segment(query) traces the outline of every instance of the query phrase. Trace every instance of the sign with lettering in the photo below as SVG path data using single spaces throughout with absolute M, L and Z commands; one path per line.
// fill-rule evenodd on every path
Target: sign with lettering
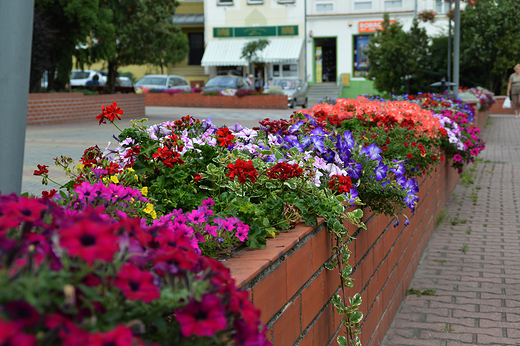
M 360 21 L 359 24 L 359 32 L 376 32 L 376 30 L 383 30 L 382 25 L 383 21 Z M 395 23 L 395 20 L 390 20 L 390 23 L 393 24 Z
M 299 34 L 298 25 L 290 25 L 288 26 L 265 26 L 243 27 L 217 27 L 213 28 L 213 37 L 250 37 L 273 36 L 296 36 Z

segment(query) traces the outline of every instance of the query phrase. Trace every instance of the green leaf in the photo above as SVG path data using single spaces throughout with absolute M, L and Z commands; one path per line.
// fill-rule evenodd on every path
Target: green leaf
M 347 338 L 341 335 L 340 334 L 337 338 L 337 341 L 340 346 L 348 346 L 348 343 Z
M 351 322 L 356 324 L 361 322 L 359 321 L 361 321 L 363 317 L 363 313 L 360 311 L 356 311 L 351 315 L 350 320 Z
M 351 306 L 357 306 L 361 305 L 362 302 L 361 295 L 358 293 L 353 296 L 354 297 L 349 297 L 349 301 Z

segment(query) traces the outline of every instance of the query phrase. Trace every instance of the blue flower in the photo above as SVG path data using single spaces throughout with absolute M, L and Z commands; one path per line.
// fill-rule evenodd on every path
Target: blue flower
M 410 223 L 409 219 L 406 219 L 405 223 L 404 221 L 404 226 L 408 226 Z
M 322 127 L 318 127 L 314 129 L 311 132 L 312 135 L 316 135 L 323 136 L 328 135 L 328 134 Z
M 299 130 L 300 127 L 304 124 L 306 123 L 303 121 L 298 121 L 298 122 L 290 127 L 289 132 L 290 133 L 292 134 L 293 133 Z
M 385 178 L 387 174 L 388 168 L 386 165 L 381 162 L 380 162 L 375 171 L 376 177 L 376 181 L 380 181 L 384 179 Z
M 405 174 L 405 170 L 404 165 L 403 163 L 400 163 L 394 166 L 394 167 L 390 169 L 396 176 L 400 176 L 404 174 Z
M 378 160 L 378 161 L 382 160 L 382 156 L 381 158 L 380 154 L 382 150 L 383 149 L 381 149 L 374 143 L 373 143 L 366 147 L 364 147 L 362 148 L 360 154 L 363 154 L 367 156 L 372 160 Z
M 405 184 L 403 185 L 402 185 L 404 190 L 408 191 L 410 193 L 417 194 L 419 191 L 418 185 L 416 180 L 414 178 L 410 178 L 412 179 L 407 180 Z
M 361 177 L 362 173 L 363 166 L 359 163 L 354 163 L 356 164 L 351 164 L 347 170 L 348 173 L 350 177 L 354 179 L 358 179 Z
M 317 135 L 314 135 L 310 136 L 310 139 L 318 151 L 321 153 L 325 150 L 324 142 L 323 141 L 323 137 Z
M 393 226 L 394 228 L 398 226 L 399 225 L 399 221 L 397 217 L 396 220 L 396 221 Z
M 309 115 L 307 114 L 303 115 L 307 118 L 308 121 L 309 119 L 309 124 L 313 126 L 316 126 L 317 124 L 315 119 Z
M 322 155 L 323 159 L 329 163 L 333 163 L 336 155 L 334 151 L 332 151 L 329 147 Z
M 345 131 L 343 137 L 343 138 L 346 143 L 348 148 L 352 148 L 355 144 L 355 142 L 352 136 L 351 132 L 347 131 Z

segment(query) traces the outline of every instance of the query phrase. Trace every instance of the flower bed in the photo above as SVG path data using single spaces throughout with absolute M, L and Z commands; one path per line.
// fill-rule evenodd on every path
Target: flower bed
M 91 321 L 108 318 L 106 310 L 83 298 L 66 313 L 60 295 L 39 307 L 39 313 L 49 310 L 72 315 L 74 326 L 93 335 L 103 332 L 114 333 L 118 325 L 132 322 L 126 318 L 140 315 L 151 317 L 138 336 L 145 340 L 154 341 L 154 330 L 161 330 L 164 335 L 176 330 L 180 341 L 204 344 L 209 338 L 217 344 L 225 344 L 232 338 L 239 344 L 249 344 L 244 335 L 253 335 L 258 344 L 265 344 L 260 321 L 273 330 L 266 335 L 279 346 L 311 339 L 316 345 L 331 339 L 342 323 L 338 344 L 355 343 L 361 327 L 363 341 L 379 340 L 379 331 L 370 328 L 389 320 L 400 297 L 398 282 L 407 280 L 433 227 L 434 215 L 456 182 L 456 174 L 449 166 L 460 169 L 485 148 L 476 129 L 469 124 L 480 117 L 471 106 L 444 96 L 420 95 L 400 97 L 396 100 L 343 99 L 295 113 L 289 121 L 264 119 L 258 128 L 248 129 L 238 125 L 218 128 L 209 121 L 202 121 L 189 117 L 147 127 L 140 120 L 118 135 L 116 148 L 108 147 L 103 153 L 97 146 L 86 149 L 78 165 L 72 159 L 63 157 L 55 160 L 71 179 L 58 194 L 54 189 L 44 194 L 43 201 L 49 204 L 50 218 L 43 211 L 34 215 L 13 196 L 0 201 L 0 236 L 3 244 L 21 243 L 1 253 L 6 278 L 20 270 L 25 275 L 15 275 L 16 279 L 32 275 L 34 266 L 33 251 L 41 244 L 45 266 L 38 267 L 51 276 L 63 269 L 73 289 L 85 290 L 80 284 L 92 270 L 100 270 L 102 297 L 106 293 L 123 298 L 115 305 L 122 313 L 103 329 Z M 161 314 L 155 320 L 153 298 L 136 312 L 124 287 L 111 283 L 112 278 L 126 275 L 121 272 L 128 263 L 136 265 L 135 272 L 147 277 L 180 277 L 180 287 L 154 279 L 148 289 L 170 298 L 169 315 Z M 259 323 L 257 312 L 241 312 L 234 308 L 247 306 L 246 302 L 233 303 L 234 282 L 226 275 L 216 278 L 204 269 L 206 264 L 219 273 L 221 268 L 201 254 L 223 256 L 241 286 L 249 290 L 253 303 L 263 308 Z M 108 106 L 96 117 L 100 124 L 121 119 L 123 112 L 115 103 Z M 99 220 L 97 227 L 70 226 L 74 219 Z M 18 267 L 9 251 L 21 251 L 29 257 Z M 45 184 L 50 179 L 45 165 L 39 165 L 34 174 L 42 176 Z M 201 327 L 211 312 L 215 311 L 219 323 Z M 114 249 L 96 253 L 98 240 Z M 44 235 L 36 244 L 31 244 L 32 233 Z M 51 210 L 60 210 L 69 219 L 59 219 Z M 288 231 L 303 220 L 309 227 Z M 233 246 L 245 244 L 250 248 L 237 253 Z M 42 333 L 53 332 L 55 325 L 46 325 Z M 13 317 L 0 314 L 0 318 L 10 324 Z M 132 282 L 130 289 L 138 292 L 140 283 Z M 41 203 L 33 199 L 24 199 L 22 204 Z M 250 256 L 246 264 L 234 256 Z M 27 300 L 22 291 L 14 289 L 20 299 Z M 184 262 L 193 255 L 194 267 Z M 69 262 L 84 270 L 70 270 Z M 51 265 L 58 252 L 58 266 Z M 156 308 L 163 309 L 168 302 L 161 302 Z M 15 298 L 9 297 L 2 304 L 8 304 Z M 169 316 L 167 329 L 161 327 Z M 266 251 L 252 250 L 268 246 Z
M 174 93 L 170 94 L 164 93 L 145 93 L 145 102 L 146 106 L 179 107 L 195 107 L 218 108 L 247 108 L 270 109 L 288 109 L 287 97 L 284 95 L 262 95 L 230 96 L 206 95 L 199 93 Z

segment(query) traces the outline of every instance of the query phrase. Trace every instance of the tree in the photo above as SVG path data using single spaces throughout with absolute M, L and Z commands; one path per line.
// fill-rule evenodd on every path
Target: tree
M 424 28 L 420 28 L 416 18 L 409 33 L 402 30 L 402 24 L 398 21 L 392 24 L 390 22 L 388 13 L 385 13 L 382 25 L 383 30 L 378 30 L 374 37 L 371 38 L 368 45 L 367 53 L 369 61 L 369 73 L 367 78 L 374 81 L 374 87 L 381 92 L 386 92 L 395 94 L 406 93 L 408 94 L 423 91 L 427 82 L 428 60 L 427 61 L 429 39 Z
M 475 83 L 475 79 L 483 86 L 496 93 L 504 92 L 513 66 L 520 61 L 520 39 L 519 35 L 520 29 L 520 2 L 516 0 L 480 0 L 472 7 L 467 7 L 461 15 L 461 81 L 467 84 Z M 473 80 L 467 80 L 469 75 Z
M 72 68 L 72 56 L 78 43 L 85 42 L 91 31 L 93 23 L 97 22 L 97 17 L 99 6 L 99 0 L 35 0 L 35 13 L 36 13 L 33 38 L 33 47 L 43 46 L 42 49 L 37 48 L 34 52 L 31 60 L 44 59 L 47 64 L 46 68 L 48 73 L 48 90 L 63 90 L 70 81 L 70 72 Z M 31 80 L 37 80 L 41 77 L 42 69 L 36 68 L 32 70 Z M 45 36 L 42 37 L 43 32 L 38 31 L 45 28 Z M 44 43 L 39 40 L 49 40 Z M 46 57 L 42 56 L 43 51 Z
M 100 4 L 102 20 L 98 21 L 93 29 L 93 40 L 83 57 L 78 53 L 79 61 L 82 64 L 90 60 L 98 60 L 102 59 L 108 61 L 108 85 L 110 91 L 114 89 L 117 69 L 123 66 L 150 63 L 162 68 L 170 63 L 175 63 L 184 60 L 189 50 L 188 39 L 173 22 L 172 18 L 179 3 L 175 0 L 102 0 Z M 107 22 L 111 25 L 113 30 L 106 26 Z
M 257 40 L 253 40 L 249 42 L 243 46 L 241 54 L 241 58 L 245 58 L 247 60 L 250 71 L 254 70 L 253 64 L 259 61 L 258 53 L 264 50 L 269 44 L 269 40 L 265 39 L 259 39 Z M 255 85 L 255 77 L 253 72 L 253 88 Z

